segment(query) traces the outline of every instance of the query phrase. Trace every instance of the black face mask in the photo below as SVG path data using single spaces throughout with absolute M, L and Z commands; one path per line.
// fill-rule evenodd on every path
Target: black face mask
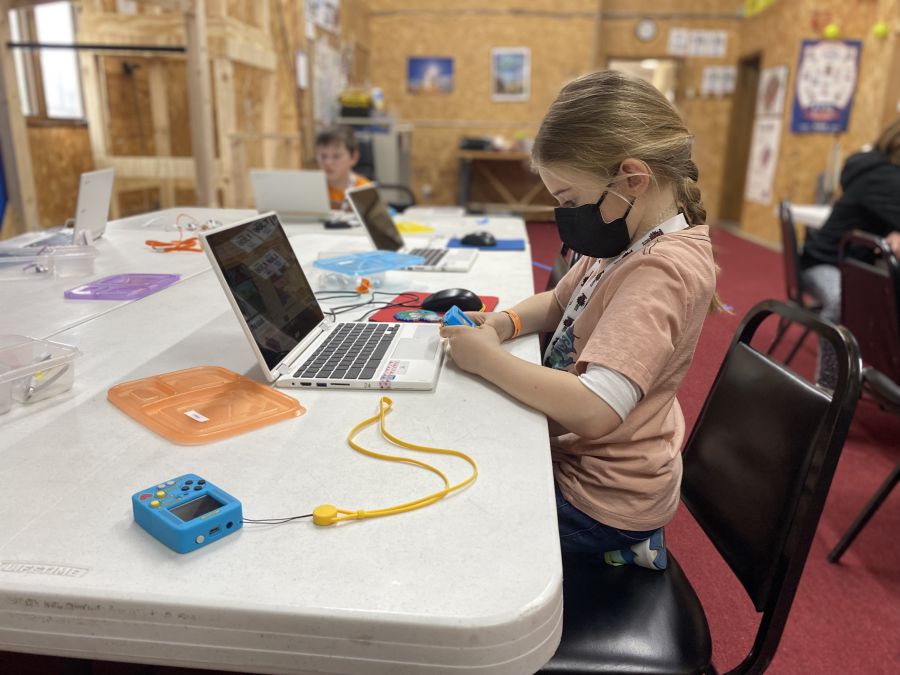
M 596 204 L 587 204 L 576 207 L 555 207 L 555 219 L 562 242 L 564 253 L 567 248 L 586 256 L 594 258 L 612 258 L 623 252 L 631 242 L 626 221 L 635 200 L 630 201 L 628 209 L 623 216 L 606 223 L 601 216 L 599 209 L 609 191 L 605 190 Z

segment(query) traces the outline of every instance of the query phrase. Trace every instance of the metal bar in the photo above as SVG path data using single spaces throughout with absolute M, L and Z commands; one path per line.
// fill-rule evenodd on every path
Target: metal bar
M 186 47 L 182 46 L 136 45 L 80 44 L 59 44 L 32 42 L 18 42 L 8 41 L 5 46 L 10 49 L 59 49 L 101 51 L 124 51 L 149 52 L 186 53 Z

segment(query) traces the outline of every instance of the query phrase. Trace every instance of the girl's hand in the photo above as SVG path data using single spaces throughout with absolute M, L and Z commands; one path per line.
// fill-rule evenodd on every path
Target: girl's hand
M 511 318 L 506 314 L 502 312 L 465 312 L 466 316 L 473 320 L 478 326 L 487 325 L 494 329 L 498 336 L 501 342 L 505 341 L 511 338 L 514 329 Z
M 440 331 L 441 336 L 447 338 L 450 350 L 450 354 L 459 367 L 466 371 L 478 374 L 483 370 L 483 365 L 493 351 L 502 351 L 499 335 L 485 320 L 477 329 L 467 326 L 441 326 Z

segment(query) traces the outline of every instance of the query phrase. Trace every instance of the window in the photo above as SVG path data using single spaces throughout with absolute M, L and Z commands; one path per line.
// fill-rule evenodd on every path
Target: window
M 78 120 L 84 119 L 77 50 L 56 48 L 34 49 L 13 49 L 15 69 L 17 77 L 23 113 L 31 118 L 43 118 Z M 15 42 L 35 42 L 51 45 L 72 45 L 75 41 L 74 15 L 70 2 L 56 2 L 36 6 L 32 9 L 9 10 L 11 39 Z

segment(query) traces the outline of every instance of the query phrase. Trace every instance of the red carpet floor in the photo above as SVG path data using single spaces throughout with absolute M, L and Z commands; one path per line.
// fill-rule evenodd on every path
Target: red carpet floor
M 900 419 L 863 400 L 859 404 L 778 652 L 768 671 L 774 674 L 900 673 L 900 526 L 900 490 L 891 495 L 836 566 L 827 562 L 825 556 L 900 458 Z M 693 424 L 742 316 L 761 299 L 785 297 L 780 254 L 721 230 L 712 231 L 717 261 L 721 268 L 718 286 L 721 300 L 734 308 L 734 315 L 712 315 L 707 319 L 691 369 L 679 393 L 688 428 Z M 691 579 L 707 613 L 714 641 L 714 660 L 720 672 L 736 665 L 748 653 L 758 620 L 741 587 L 683 506 L 667 530 L 667 541 Z M 529 224 L 529 234 L 536 262 L 549 266 L 560 248 L 554 225 Z M 813 342 L 801 348 L 792 365 L 803 374 L 813 373 L 815 346 Z M 546 286 L 548 271 L 535 265 L 535 288 L 542 291 Z M 774 324 L 760 327 L 764 345 L 774 337 Z M 794 343 L 787 335 L 785 351 Z

